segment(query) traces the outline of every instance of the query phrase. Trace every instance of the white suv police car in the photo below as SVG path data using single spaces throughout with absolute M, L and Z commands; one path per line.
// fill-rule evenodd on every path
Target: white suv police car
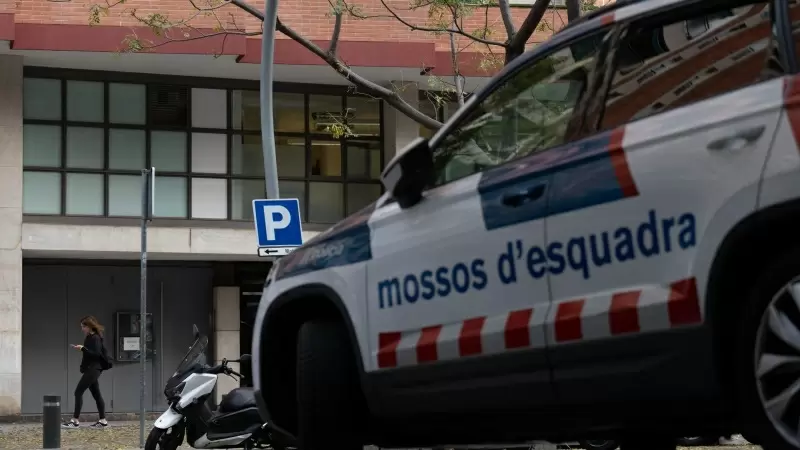
M 800 448 L 800 94 L 797 32 L 800 10 L 797 0 L 620 0 L 585 17 L 510 64 L 428 140 L 417 139 L 387 165 L 382 178 L 387 191 L 375 204 L 340 222 L 276 263 L 268 278 L 259 309 L 253 345 L 255 383 L 262 410 L 277 425 L 297 435 L 304 449 L 355 449 L 368 442 L 384 447 L 539 440 L 620 439 L 624 448 L 670 449 L 674 437 L 746 431 L 768 449 Z

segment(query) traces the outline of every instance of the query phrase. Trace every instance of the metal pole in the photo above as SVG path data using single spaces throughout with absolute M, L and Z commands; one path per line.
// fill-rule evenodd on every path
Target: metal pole
M 141 250 L 140 267 L 140 321 L 139 340 L 140 346 L 139 350 L 140 358 L 140 441 L 139 446 L 143 449 L 145 442 L 145 417 L 146 411 L 145 406 L 146 366 L 146 319 L 147 297 L 147 227 L 150 214 L 150 170 L 143 168 L 142 175 Z
M 60 443 L 61 415 L 60 396 L 46 395 L 43 398 L 43 449 L 57 449 L 61 447 Z
M 260 84 L 262 147 L 267 198 L 279 198 L 279 188 L 276 158 L 273 111 L 273 72 L 275 29 L 277 21 L 278 5 L 278 0 L 265 0 L 265 6 L 262 39 L 262 46 Z

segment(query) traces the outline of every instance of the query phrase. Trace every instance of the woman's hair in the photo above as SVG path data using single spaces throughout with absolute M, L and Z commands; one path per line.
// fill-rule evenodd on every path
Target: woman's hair
M 96 333 L 102 333 L 104 330 L 104 328 L 98 321 L 95 317 L 90 315 L 85 317 L 81 319 L 81 326 L 85 326 L 91 330 Z

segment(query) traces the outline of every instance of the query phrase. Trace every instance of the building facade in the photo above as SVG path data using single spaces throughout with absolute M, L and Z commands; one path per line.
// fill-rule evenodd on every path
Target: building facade
M 191 341 L 192 323 L 211 336 L 213 359 L 233 358 L 249 350 L 253 314 L 270 261 L 257 257 L 250 202 L 264 196 L 258 89 L 261 39 L 240 34 L 199 38 L 198 33 L 214 34 L 223 16 L 226 26 L 256 31 L 260 24 L 238 9 L 227 7 L 211 16 L 195 14 L 189 1 L 130 0 L 103 15 L 99 25 L 89 26 L 92 1 L 0 0 L 0 271 L 0 416 L 40 413 L 42 395 L 60 394 L 67 409 L 72 407 L 72 392 L 79 376 L 79 356 L 67 346 L 81 341 L 79 318 L 92 314 L 106 325 L 106 346 L 117 361 L 101 382 L 111 412 L 138 411 L 139 367 L 124 340 L 136 331 L 131 315 L 139 310 L 139 265 L 142 167 L 156 167 L 155 216 L 149 230 L 148 310 L 152 315 L 147 381 L 148 409 L 164 409 L 163 386 Z M 276 44 L 275 122 L 280 196 L 300 199 L 306 239 L 377 199 L 382 192 L 378 177 L 384 165 L 399 149 L 426 130 L 379 100 L 359 93 L 321 60 L 291 40 L 280 38 Z M 436 110 L 426 96 L 430 74 L 448 78 L 453 72 L 447 38 L 410 30 L 395 19 L 345 20 L 337 52 L 352 68 L 374 82 L 398 90 L 403 99 L 442 121 L 458 106 L 452 102 Z M 280 19 L 323 47 L 333 30 L 328 1 L 281 1 Z M 129 13 L 133 11 L 162 12 L 175 20 L 195 16 L 190 28 L 183 28 L 170 42 L 153 34 Z M 470 90 L 482 85 L 491 74 L 480 68 L 485 53 L 466 50 L 461 53 L 460 68 Z M 496 7 L 463 25 L 502 27 Z M 150 51 L 135 53 L 120 52 L 132 35 L 152 44 Z M 352 133 L 336 137 L 331 127 L 344 118 Z M 545 18 L 556 28 L 564 23 L 563 11 L 555 10 Z M 365 14 L 381 12 L 381 2 L 369 0 L 363 7 Z M 407 19 L 425 23 L 424 11 L 406 11 Z M 528 10 L 514 7 L 515 22 L 520 23 Z M 550 31 L 535 34 L 533 42 L 548 38 Z M 233 387 L 223 382 L 221 393 Z M 95 406 L 86 401 L 87 413 Z

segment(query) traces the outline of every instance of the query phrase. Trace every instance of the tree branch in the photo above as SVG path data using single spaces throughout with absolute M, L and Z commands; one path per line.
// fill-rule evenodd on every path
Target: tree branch
M 337 48 L 341 31 L 343 17 L 341 12 L 337 12 L 335 15 L 335 20 L 334 27 L 331 38 L 329 47 L 327 52 L 332 56 L 336 56 Z
M 451 32 L 450 30 L 440 28 L 424 27 L 412 24 L 398 15 L 384 0 L 380 0 L 382 5 L 390 14 L 389 16 L 383 15 L 373 16 L 359 15 L 355 16 L 361 19 L 374 18 L 393 18 L 413 31 L 418 31 L 436 33 Z M 478 37 L 464 31 L 460 27 L 456 27 L 452 32 L 484 44 L 505 47 L 505 43 Z
M 510 41 L 516 33 L 515 28 L 513 23 L 509 0 L 498 0 L 498 4 L 500 12 L 507 34 L 507 39 Z
M 319 47 L 287 26 L 278 18 L 275 29 L 301 45 L 324 61 L 343 77 L 368 93 L 382 99 L 399 111 L 416 122 L 430 129 L 435 130 L 440 128 L 442 124 L 419 111 L 404 100 L 398 93 L 370 81 L 354 72 L 341 61 L 334 56 L 327 53 Z
M 450 32 L 449 36 L 451 55 L 451 60 L 453 68 L 453 74 L 456 93 L 458 100 L 459 107 L 464 106 L 464 100 L 462 80 L 460 73 L 458 59 L 458 53 L 455 41 L 455 33 Z M 454 17 L 454 27 L 456 20 Z
M 550 0 L 536 0 L 522 24 L 515 34 L 509 41 L 506 59 L 506 64 L 524 52 L 525 45 L 537 28 L 549 6 Z

